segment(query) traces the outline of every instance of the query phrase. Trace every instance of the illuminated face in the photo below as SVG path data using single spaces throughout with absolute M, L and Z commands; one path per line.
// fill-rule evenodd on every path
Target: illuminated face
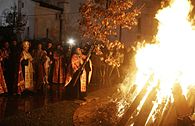
M 77 48 L 76 51 L 78 54 L 82 54 L 82 52 L 80 48 Z
M 23 47 L 24 51 L 28 52 L 29 48 L 29 46 L 25 46 Z
M 23 50 L 27 52 L 28 52 L 30 45 L 28 41 L 24 42 L 23 43 Z

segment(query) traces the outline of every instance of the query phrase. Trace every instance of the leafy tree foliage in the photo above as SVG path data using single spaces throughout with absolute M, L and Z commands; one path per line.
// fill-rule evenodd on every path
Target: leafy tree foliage
M 120 42 L 117 36 L 119 28 L 125 28 L 130 29 L 134 26 L 137 25 L 137 17 L 139 16 L 140 12 L 140 8 L 137 8 L 132 5 L 134 5 L 132 0 L 88 0 L 81 6 L 80 10 L 82 17 L 82 19 L 80 23 L 82 34 L 83 32 L 83 37 L 87 38 L 91 40 L 96 43 L 96 54 L 100 56 L 102 61 L 106 62 L 109 65 L 119 67 L 120 65 L 120 55 L 122 51 L 124 48 L 124 46 L 121 41 Z
M 122 80 L 120 72 L 119 67 L 123 62 L 124 56 L 124 45 L 121 41 L 118 36 L 121 29 L 127 29 L 132 30 L 130 29 L 134 26 L 138 24 L 137 19 L 141 11 L 142 5 L 141 7 L 135 6 L 134 5 L 133 0 L 86 0 L 86 2 L 81 6 L 80 10 L 81 16 L 82 14 L 82 19 L 80 22 L 80 28 L 83 34 L 82 33 L 83 37 L 84 38 L 91 41 L 95 46 L 96 60 L 98 61 L 98 64 L 93 66 L 97 66 L 100 68 L 97 68 L 100 74 L 100 84 L 105 85 L 105 84 L 109 86 L 111 83 L 112 79 L 116 79 L 116 76 L 120 80 Z

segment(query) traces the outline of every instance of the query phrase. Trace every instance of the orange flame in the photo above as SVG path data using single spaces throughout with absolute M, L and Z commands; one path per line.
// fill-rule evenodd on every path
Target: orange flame
M 147 44 L 143 47 L 139 47 L 137 51 L 136 57 L 136 61 L 137 73 L 135 82 L 140 88 L 146 83 L 148 78 L 152 75 L 152 79 L 151 84 L 152 87 L 156 85 L 160 81 L 159 99 L 165 97 L 170 96 L 172 92 L 171 91 L 173 85 L 177 83 L 181 84 L 184 94 L 186 95 L 188 86 L 195 84 L 195 60 L 194 56 L 195 52 L 195 42 L 194 38 L 195 34 L 195 30 L 192 29 L 192 24 L 188 19 L 188 15 L 192 8 L 190 2 L 186 0 L 172 0 L 170 6 L 158 11 L 155 18 L 159 21 L 158 32 L 155 39 L 157 43 L 153 44 Z
M 154 38 L 155 44 L 147 44 L 143 45 L 139 44 L 137 47 L 135 58 L 136 68 L 137 70 L 135 75 L 135 79 L 133 83 L 136 84 L 136 90 L 130 101 L 133 101 L 136 96 L 146 84 L 150 84 L 147 89 L 147 92 L 138 107 L 138 111 L 140 109 L 145 101 L 148 94 L 153 88 L 158 86 L 157 100 L 155 102 L 148 119 L 152 118 L 152 114 L 159 104 L 163 102 L 166 99 L 170 99 L 173 103 L 172 90 L 175 84 L 180 84 L 182 88 L 182 93 L 186 96 L 188 92 L 189 87 L 195 85 L 195 40 L 195 31 L 191 22 L 188 17 L 189 14 L 192 9 L 191 3 L 187 0 L 172 0 L 169 6 L 158 11 L 155 18 L 159 21 L 158 30 L 156 37 Z M 122 85 L 121 88 L 124 94 L 129 92 L 129 87 L 132 87 L 127 84 L 126 86 Z M 119 108 L 126 106 L 119 103 Z M 119 102 L 123 103 L 123 99 Z M 123 82 L 126 83 L 126 80 Z

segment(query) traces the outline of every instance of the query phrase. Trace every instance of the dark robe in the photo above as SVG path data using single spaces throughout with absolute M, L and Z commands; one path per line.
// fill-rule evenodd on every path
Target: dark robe
M 7 100 L 9 100 L 5 97 L 0 97 L 0 120 L 4 119 L 5 118 L 6 110 Z
M 10 64 L 11 62 L 10 69 L 11 69 L 10 73 L 10 77 L 12 78 L 10 82 L 11 82 L 12 85 L 11 86 L 12 90 L 11 90 L 13 94 L 17 93 L 17 80 L 18 82 L 17 77 L 18 79 L 17 75 L 18 77 L 17 70 L 18 72 L 19 57 L 19 50 L 17 46 L 11 46 L 10 61 L 11 61 Z

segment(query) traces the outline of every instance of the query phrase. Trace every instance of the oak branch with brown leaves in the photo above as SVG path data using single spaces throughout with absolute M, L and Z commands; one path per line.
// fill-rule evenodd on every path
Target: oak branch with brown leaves
M 96 54 L 100 56 L 102 61 L 103 61 L 107 63 L 112 66 L 118 67 L 120 66 L 120 62 L 119 60 L 120 54 L 124 48 L 124 46 L 117 36 L 118 34 L 119 28 L 125 28 L 130 29 L 134 26 L 137 25 L 137 17 L 139 16 L 140 12 L 140 8 L 137 8 L 132 5 L 134 5 L 132 1 L 133 0 L 88 0 L 81 6 L 80 10 L 81 16 L 82 14 L 82 19 L 80 23 L 80 28 L 83 34 L 83 37 L 91 40 L 96 46 Z

